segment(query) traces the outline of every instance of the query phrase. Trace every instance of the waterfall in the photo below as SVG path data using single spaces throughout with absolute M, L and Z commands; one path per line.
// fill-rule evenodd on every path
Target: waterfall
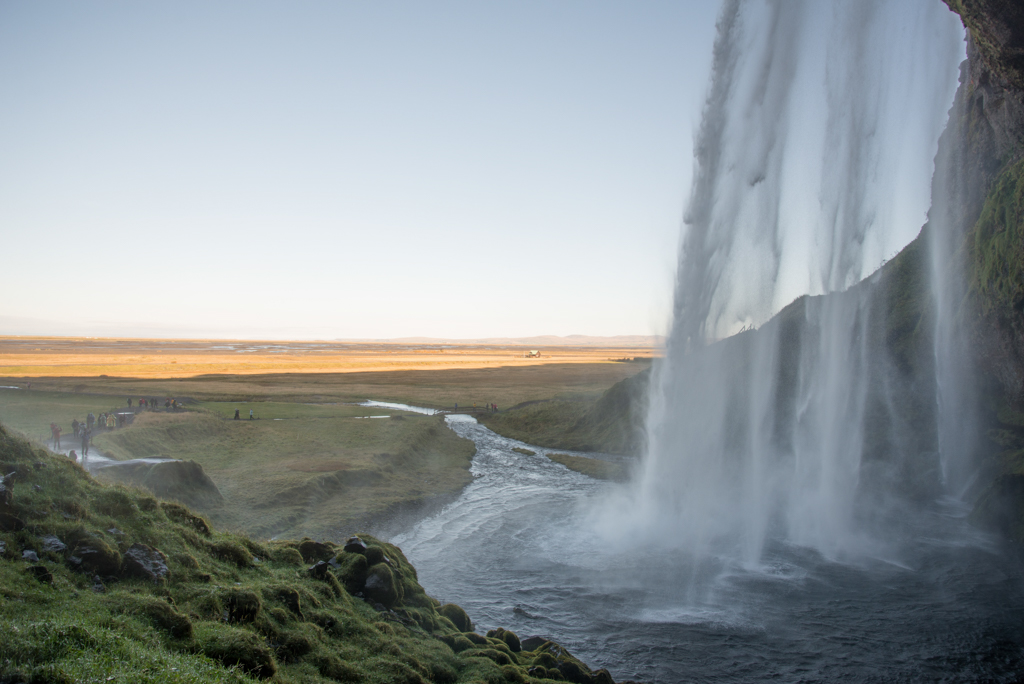
M 864 551 L 897 519 L 908 488 L 930 494 L 925 482 L 939 450 L 909 429 L 934 399 L 934 388 L 901 386 L 899 364 L 885 358 L 886 323 L 895 316 L 892 304 L 878 304 L 885 277 L 871 274 L 916 236 L 928 210 L 935 150 L 955 88 L 956 66 L 963 57 L 963 30 L 956 16 L 936 0 L 726 0 L 719 16 L 709 91 L 695 145 L 695 171 L 681 244 L 672 322 L 665 357 L 654 370 L 648 421 L 648 454 L 630 492 L 628 524 L 662 543 L 696 554 L 725 554 L 751 565 L 759 562 L 769 539 L 814 548 L 830 558 Z

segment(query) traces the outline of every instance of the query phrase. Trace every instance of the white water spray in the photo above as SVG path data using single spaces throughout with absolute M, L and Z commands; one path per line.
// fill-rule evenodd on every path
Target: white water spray
M 956 17 L 935 0 L 866 0 L 727 2 L 719 19 L 710 90 L 696 144 L 696 167 L 677 275 L 674 317 L 665 357 L 653 377 L 648 433 L 649 453 L 632 493 L 631 526 L 664 543 L 698 554 L 725 554 L 756 565 L 769 537 L 812 547 L 831 557 L 862 551 L 873 535 L 860 523 L 891 503 L 885 484 L 901 466 L 893 460 L 870 462 L 879 436 L 864 430 L 869 422 L 897 434 L 887 370 L 877 363 L 874 341 L 880 337 L 869 288 L 855 285 L 914 238 L 925 218 L 936 146 L 956 84 L 956 65 L 963 57 L 961 25 Z M 799 300 L 766 326 L 771 315 L 802 294 L 842 293 Z M 738 331 L 763 325 L 756 333 Z

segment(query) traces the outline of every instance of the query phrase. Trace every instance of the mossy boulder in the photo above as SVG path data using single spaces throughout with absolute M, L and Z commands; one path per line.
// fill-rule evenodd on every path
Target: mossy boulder
M 81 540 L 73 547 L 72 556 L 80 560 L 79 568 L 88 573 L 104 576 L 113 576 L 119 573 L 121 565 L 121 555 L 116 549 L 111 547 L 106 541 L 98 537 L 89 537 Z
M 369 569 L 363 591 L 367 599 L 377 602 L 388 608 L 394 608 L 402 599 L 401 585 L 397 583 L 393 573 L 387 565 L 380 563 Z
M 227 619 L 234 623 L 245 623 L 254 622 L 262 609 L 263 605 L 260 596 L 253 591 L 242 589 L 230 589 L 221 597 L 221 601 L 228 614 Z
M 452 622 L 459 631 L 464 632 L 473 632 L 473 625 L 467 613 L 459 605 L 452 603 L 448 603 L 441 606 L 437 609 L 438 614 L 446 618 Z
M 123 598 L 117 599 L 121 610 L 126 610 L 135 615 L 143 615 L 159 628 L 164 630 L 174 638 L 187 640 L 193 637 L 193 626 L 191 621 L 187 616 L 180 613 L 166 601 L 153 597 L 134 597 L 126 605 Z
M 487 632 L 487 637 L 499 639 L 513 652 L 517 653 L 522 651 L 520 640 L 514 632 L 502 628 L 498 628 Z
M 349 593 L 354 594 L 362 591 L 366 581 L 369 568 L 365 556 L 357 553 L 344 552 L 335 557 L 338 568 L 337 573 Z
M 273 549 L 271 553 L 271 557 L 274 561 L 290 565 L 300 566 L 305 563 L 302 554 L 296 549 L 288 546 Z
M 246 568 L 252 565 L 253 560 L 253 556 L 245 547 L 240 544 L 230 540 L 222 540 L 211 544 L 210 549 L 211 553 L 221 560 L 235 564 L 238 568 Z
M 298 550 L 304 562 L 308 563 L 327 560 L 335 555 L 334 545 L 330 545 L 307 538 L 303 538 L 298 545 Z
M 213 623 L 204 623 L 196 631 L 195 637 L 198 649 L 207 656 L 229 667 L 236 666 L 249 676 L 261 679 L 268 679 L 277 672 L 277 665 L 270 651 L 262 639 L 256 634 L 245 629 L 228 625 L 220 625 Z

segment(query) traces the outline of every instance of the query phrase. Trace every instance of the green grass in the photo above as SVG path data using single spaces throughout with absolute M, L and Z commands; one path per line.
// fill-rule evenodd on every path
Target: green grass
M 126 408 L 126 397 L 108 395 L 84 394 L 69 392 L 0 389 L 0 422 L 33 439 L 50 439 L 50 422 L 57 423 L 63 429 L 62 439 L 66 437 L 72 439 L 72 421 L 76 419 L 80 422 L 84 422 L 88 413 L 98 415 L 102 412 Z
M 641 453 L 644 447 L 643 423 L 645 418 L 650 371 L 646 369 L 636 374 L 634 365 L 634 374 L 602 392 L 564 396 L 552 399 L 528 402 L 497 413 L 479 416 L 478 420 L 494 431 L 505 436 L 532 444 L 550 448 L 634 455 Z
M 208 402 L 191 404 L 186 411 L 138 413 L 133 426 L 95 435 L 93 448 L 119 461 L 152 456 L 198 462 L 225 499 L 219 506 L 189 499 L 221 526 L 264 537 L 310 535 L 338 540 L 345 525 L 383 526 L 394 514 L 406 513 L 456 495 L 472 479 L 468 471 L 476 447 L 446 427 L 442 418 L 385 409 L 336 404 Z M 41 441 L 48 437 L 51 416 L 97 414 L 116 405 L 117 397 L 55 392 L 0 390 L 0 415 L 18 432 Z M 248 407 L 253 407 L 260 420 L 248 420 Z M 245 418 L 232 420 L 236 407 Z M 71 440 L 70 418 L 64 433 Z M 391 415 L 389 419 L 366 418 L 375 415 Z
M 979 219 L 972 232 L 973 241 L 969 243 L 970 257 L 971 287 L 979 298 L 983 312 L 1012 317 L 1024 304 L 1024 160 L 1006 168 L 995 182 L 987 197 Z
M 163 503 L 143 491 L 103 485 L 67 459 L 40 450 L 0 426 L 0 461 L 13 497 L 2 507 L 4 531 L 0 535 L 0 673 L 10 681 L 67 682 L 244 682 L 259 678 L 281 683 L 360 682 L 375 683 L 542 682 L 527 669 L 559 663 L 566 671 L 583 665 L 550 642 L 531 652 L 512 650 L 519 641 L 497 631 L 490 637 L 462 633 L 439 612 L 440 604 L 427 595 L 400 549 L 362 534 L 369 547 L 365 554 L 347 553 L 337 546 L 305 540 L 262 543 L 243 536 L 220 532 L 184 507 Z M 95 572 L 84 559 L 77 567 L 72 554 L 88 559 L 87 548 L 104 548 L 117 559 L 136 543 L 163 553 L 169 573 L 155 582 L 130 576 L 118 562 L 102 571 L 105 592 L 94 592 Z M 373 594 L 388 607 L 382 611 L 359 597 L 372 591 L 365 578 L 375 574 L 387 578 L 388 595 Z M 68 547 L 62 551 L 43 551 L 42 536 L 55 536 Z M 337 566 L 318 574 L 307 571 L 315 562 L 334 558 Z M 39 551 L 39 563 L 20 560 L 24 548 Z M 29 567 L 42 568 L 47 581 L 39 581 Z
M 548 453 L 548 458 L 572 470 L 596 479 L 622 482 L 627 480 L 629 476 L 629 469 L 626 463 L 613 462 L 592 458 L 560 453 Z
M 142 414 L 131 428 L 102 435 L 93 441 L 97 449 L 118 459 L 158 456 L 199 462 L 225 498 L 223 506 L 203 511 L 220 524 L 263 537 L 309 535 L 339 540 L 344 524 L 369 524 L 400 509 L 429 502 L 432 498 L 456 495 L 471 479 L 468 469 L 476 446 L 456 435 L 440 417 L 413 415 L 387 419 L 360 419 L 350 415 L 353 407 L 292 407 L 279 413 L 292 416 L 281 420 L 235 421 L 226 417 L 227 412 L 190 411 L 177 414 Z M 315 417 L 300 417 L 307 408 Z M 328 408 L 338 415 L 324 415 Z

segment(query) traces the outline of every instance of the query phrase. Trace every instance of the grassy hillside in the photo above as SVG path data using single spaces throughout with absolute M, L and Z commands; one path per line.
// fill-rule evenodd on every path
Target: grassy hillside
M 601 394 L 579 395 L 526 402 L 495 414 L 485 414 L 478 419 L 499 434 L 542 447 L 621 454 L 638 455 L 644 447 L 644 425 L 650 369 L 646 369 L 620 381 Z
M 260 543 L 243 536 L 219 532 L 184 506 L 161 501 L 139 490 L 101 484 L 68 460 L 34 447 L 0 427 L 0 569 L 0 679 L 12 682 L 242 682 L 262 679 L 277 682 L 542 682 L 547 681 L 612 682 L 606 671 L 593 672 L 554 643 L 537 640 L 521 642 L 515 634 L 498 630 L 479 636 L 461 608 L 428 597 L 400 549 L 363 534 L 360 542 L 347 547 L 308 540 Z
M 308 535 L 339 540 L 349 527 L 386 529 L 390 517 L 412 513 L 456 495 L 470 481 L 469 466 L 476 447 L 447 428 L 440 417 L 347 405 L 315 405 L 279 402 L 214 402 L 190 404 L 186 411 L 138 413 L 132 426 L 96 434 L 92 447 L 117 460 L 156 457 L 172 458 L 199 464 L 203 473 L 165 467 L 112 468 L 99 472 L 100 477 L 145 485 L 160 495 L 196 507 L 221 526 L 263 537 Z M 0 390 L 0 420 L 41 441 L 54 417 L 63 424 L 71 447 L 71 418 L 110 409 L 115 397 L 53 392 Z M 258 420 L 232 420 L 236 408 L 247 417 L 252 407 Z M 168 476 L 189 479 L 172 488 L 164 486 Z M 205 477 L 220 491 L 211 492 Z M 389 419 L 369 418 L 384 413 Z

